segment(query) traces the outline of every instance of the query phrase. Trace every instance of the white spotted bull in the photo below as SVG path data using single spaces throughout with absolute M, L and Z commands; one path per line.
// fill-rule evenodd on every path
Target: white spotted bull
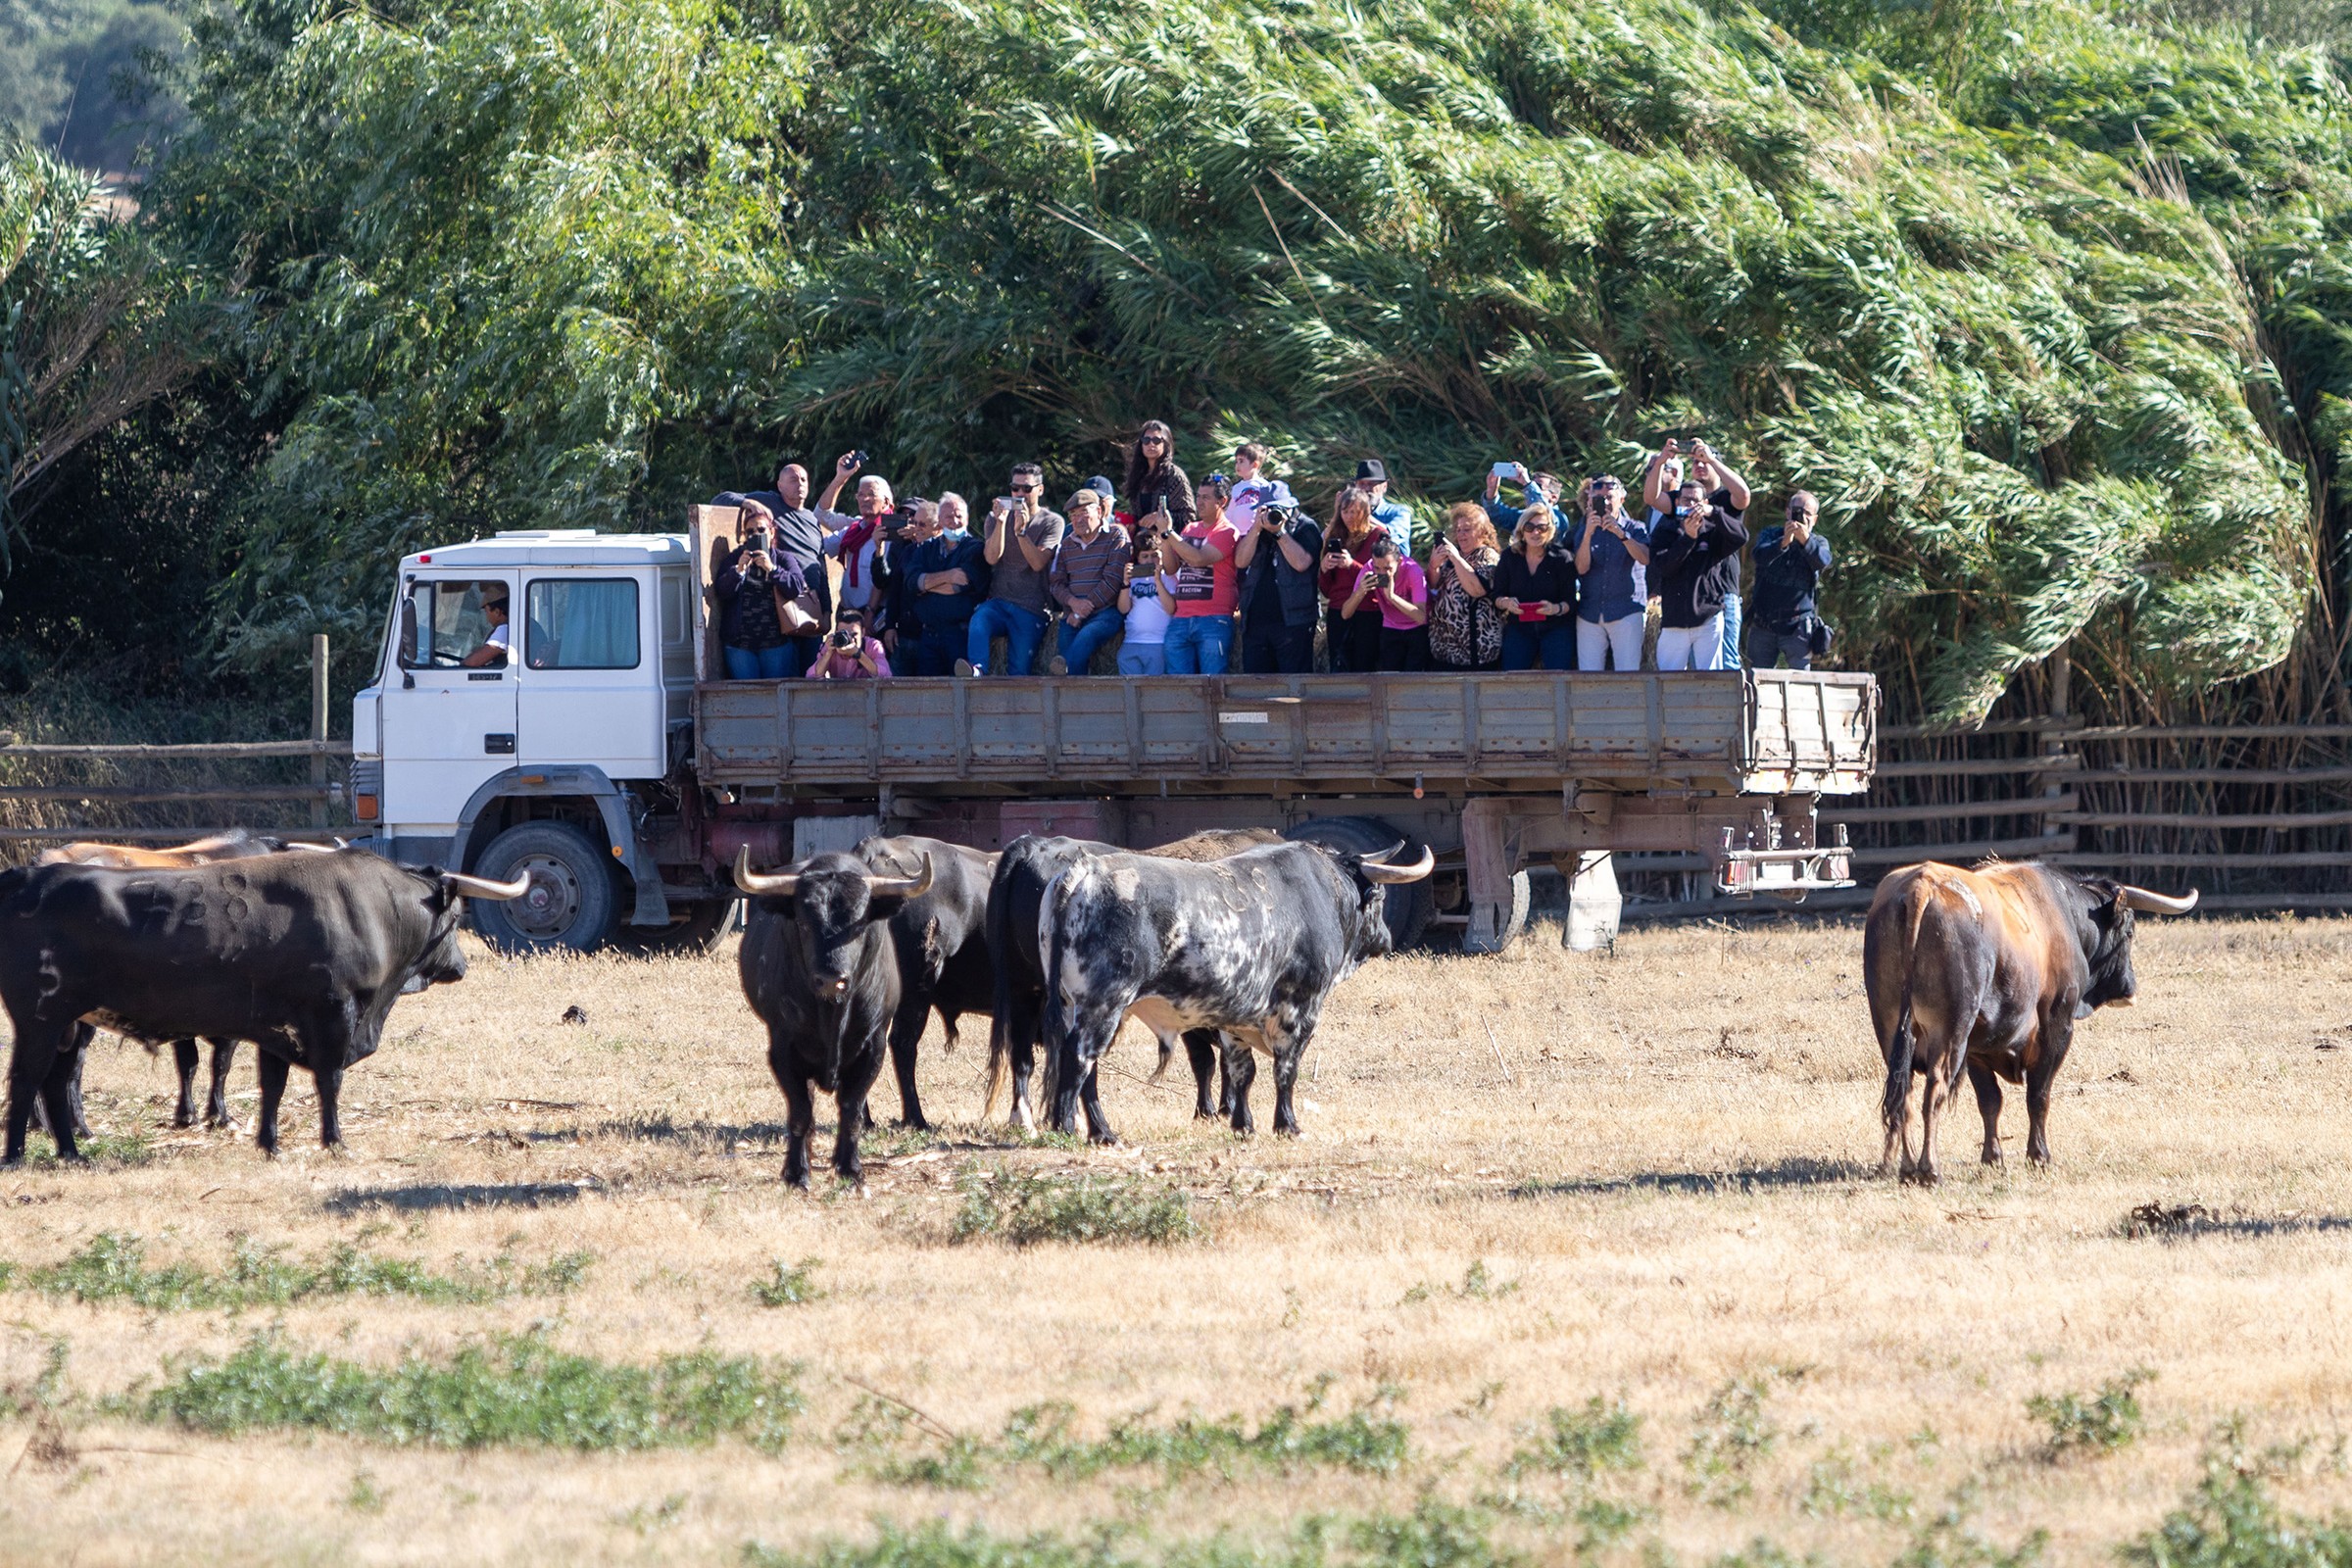
M 1045 1010 L 1047 1054 L 1055 1064 L 1053 1129 L 1075 1132 L 1080 1091 L 1130 1011 L 1165 1042 L 1196 1028 L 1223 1030 L 1233 1046 L 1271 1055 L 1276 1081 L 1276 1133 L 1297 1135 L 1292 1097 L 1298 1066 L 1333 988 L 1361 962 L 1391 951 L 1384 911 L 1386 887 L 1426 877 L 1435 862 L 1427 851 L 1411 864 L 1337 852 L 1316 844 L 1284 842 L 1201 864 L 1126 855 L 1083 855 L 1054 879 L 1041 909 L 1039 930 L 1049 991 Z M 1247 1088 L 1235 1086 L 1236 1127 L 1247 1123 Z M 1110 1129 L 1098 1125 L 1094 1137 L 1111 1142 Z

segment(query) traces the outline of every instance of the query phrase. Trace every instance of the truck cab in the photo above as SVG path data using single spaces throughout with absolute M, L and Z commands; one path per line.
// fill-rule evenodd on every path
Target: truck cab
M 685 537 L 671 534 L 611 535 L 585 530 L 520 530 L 405 557 L 372 682 L 354 698 L 354 811 L 379 851 L 405 863 L 439 865 L 507 878 L 530 870 L 532 894 L 485 912 L 485 935 L 519 946 L 596 947 L 632 928 L 661 935 L 680 921 L 641 842 L 644 820 L 660 807 L 689 731 L 695 673 L 691 569 Z

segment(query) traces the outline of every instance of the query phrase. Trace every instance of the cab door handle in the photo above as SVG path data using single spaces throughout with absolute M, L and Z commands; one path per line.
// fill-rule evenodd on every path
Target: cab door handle
M 515 751 L 515 734 L 512 732 L 486 733 L 484 737 L 484 755 L 514 755 Z

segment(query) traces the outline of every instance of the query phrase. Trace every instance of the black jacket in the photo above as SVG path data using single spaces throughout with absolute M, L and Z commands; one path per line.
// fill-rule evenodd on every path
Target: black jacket
M 1667 514 L 1652 528 L 1648 584 L 1661 600 L 1661 626 L 1685 630 L 1699 626 L 1720 612 L 1726 600 L 1738 592 L 1740 554 L 1746 543 L 1746 533 L 1739 514 L 1716 508 L 1694 540 L 1687 535 L 1680 519 Z
M 1280 599 L 1284 625 L 1293 628 L 1313 626 L 1318 617 L 1318 578 L 1322 549 L 1322 530 L 1301 511 L 1284 532 L 1309 558 L 1304 570 L 1295 568 L 1276 541 L 1261 538 L 1239 581 L 1239 607 L 1246 636 L 1250 612 L 1266 572 L 1272 571 Z
M 1492 594 L 1498 598 L 1508 598 L 1527 603 L 1549 601 L 1565 607 L 1562 615 L 1551 619 L 1563 619 L 1573 614 L 1577 592 L 1577 575 L 1573 557 L 1565 550 L 1555 545 L 1546 550 L 1540 564 L 1531 569 L 1521 549 L 1505 549 L 1493 580 Z M 1507 625 L 1520 617 L 1506 614 L 1504 620 Z

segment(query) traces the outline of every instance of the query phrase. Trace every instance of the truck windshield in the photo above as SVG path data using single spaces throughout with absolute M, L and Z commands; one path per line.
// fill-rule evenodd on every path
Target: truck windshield
M 640 662 L 638 584 L 632 579 L 538 579 L 526 584 L 525 662 L 533 669 L 628 669 Z
M 510 590 L 504 581 L 418 581 L 410 588 L 399 633 L 399 663 L 411 668 L 458 666 L 493 638 L 493 629 L 483 605 L 506 602 Z

